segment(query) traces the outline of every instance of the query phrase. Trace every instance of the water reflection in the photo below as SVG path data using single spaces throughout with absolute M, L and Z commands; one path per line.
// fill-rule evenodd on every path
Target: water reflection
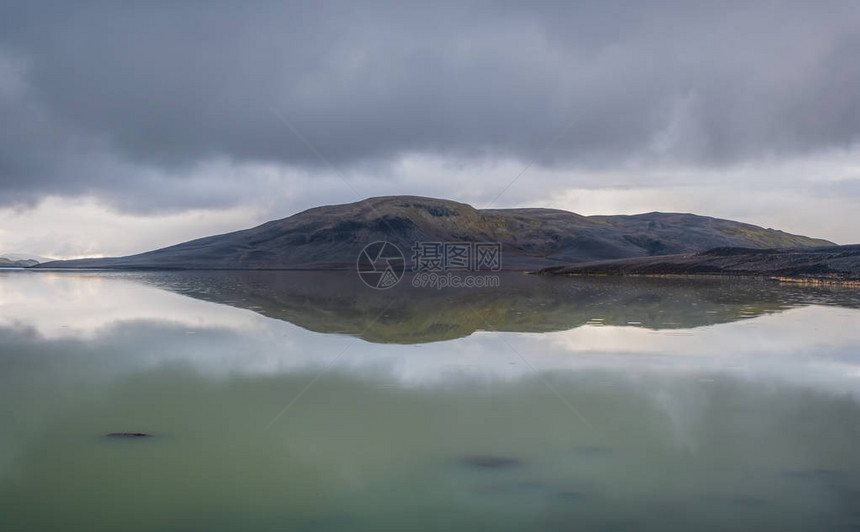
M 514 332 L 545 332 L 566 330 L 586 325 L 609 325 L 643 327 L 653 329 L 681 329 L 730 322 L 812 304 L 860 308 L 860 293 L 855 289 L 793 286 L 767 281 L 736 279 L 666 279 L 566 278 L 511 274 L 502 275 L 500 289 L 441 289 L 413 288 L 407 279 L 391 290 L 373 290 L 360 283 L 354 273 L 340 272 L 183 272 L 171 274 L 135 274 L 133 278 L 188 296 L 252 310 L 266 316 L 290 322 L 312 331 L 350 334 L 372 342 L 409 344 L 448 340 L 467 336 L 479 330 Z
M 260 273 L 38 274 L 19 272 L 0 275 L 0 520 L 7 530 L 361 530 L 590 529 L 679 530 L 841 530 L 860 525 L 856 502 L 860 496 L 860 332 L 855 292 L 787 287 L 763 283 L 572 280 L 509 276 L 498 293 L 429 292 L 423 297 L 349 289 L 347 277 Z M 101 437 L 114 432 L 147 432 L 153 437 L 130 441 Z M 380 313 L 391 303 L 377 323 L 364 314 Z

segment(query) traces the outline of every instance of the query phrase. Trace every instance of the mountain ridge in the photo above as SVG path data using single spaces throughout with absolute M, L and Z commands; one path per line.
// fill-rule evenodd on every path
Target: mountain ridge
M 24 268 L 34 266 L 40 263 L 54 261 L 55 259 L 24 253 L 14 252 L 0 252 L 0 268 Z
M 351 269 L 364 245 L 382 240 L 394 243 L 408 260 L 414 242 L 496 242 L 502 245 L 503 269 L 528 270 L 555 265 L 611 259 L 698 252 L 717 247 L 794 247 L 835 245 L 829 241 L 802 236 L 734 221 L 685 213 L 657 213 L 586 216 L 562 210 L 538 208 L 499 209 L 477 209 L 465 203 L 417 196 L 382 196 L 346 204 L 315 207 L 282 219 L 273 220 L 252 228 L 197 239 L 131 256 L 57 261 L 40 264 L 35 268 L 178 269 Z
M 35 260 L 31 259 L 14 259 L 0 256 L 0 268 L 25 268 L 34 266 L 39 264 L 39 262 Z

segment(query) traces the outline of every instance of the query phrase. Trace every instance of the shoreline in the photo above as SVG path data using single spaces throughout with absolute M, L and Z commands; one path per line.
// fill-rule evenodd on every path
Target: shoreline
M 541 270 L 526 273 L 537 275 L 569 277 L 598 277 L 639 278 L 688 279 L 709 279 L 713 280 L 748 279 L 754 279 L 764 281 L 772 281 L 785 284 L 807 285 L 814 286 L 836 286 L 856 288 L 860 288 L 860 279 L 850 278 L 840 278 L 829 275 L 813 276 L 815 275 L 796 276 L 754 273 L 740 273 L 736 272 L 726 273 L 659 273 L 575 272 L 550 272 Z

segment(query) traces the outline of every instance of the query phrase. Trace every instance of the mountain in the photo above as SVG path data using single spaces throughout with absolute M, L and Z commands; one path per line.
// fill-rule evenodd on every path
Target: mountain
M 7 259 L 13 261 L 22 261 L 26 260 L 33 261 L 38 263 L 54 261 L 55 259 L 26 253 L 8 252 L 0 252 L 0 258 Z
M 15 268 L 30 267 L 43 262 L 49 262 L 55 260 L 49 258 L 33 255 L 21 253 L 12 253 L 2 252 L 0 255 L 0 268 L 9 267 Z
M 860 245 L 811 248 L 765 249 L 731 248 L 716 248 L 702 253 L 653 257 L 642 257 L 575 264 L 542 269 L 539 273 L 577 275 L 710 275 L 761 276 L 789 278 L 799 280 L 827 280 L 860 284 Z
M 40 263 L 35 260 L 29 259 L 25 259 L 21 260 L 17 259 L 13 259 L 6 257 L 0 257 L 0 268 L 18 268 L 31 267 Z
M 280 220 L 272 221 L 251 229 L 199 239 L 161 249 L 127 257 L 57 261 L 36 266 L 53 268 L 166 269 L 353 269 L 363 246 L 375 241 L 390 241 L 399 248 L 409 263 L 414 242 L 496 242 L 502 245 L 502 268 L 512 270 L 525 270 L 568 263 L 621 258 L 696 252 L 725 246 L 759 248 L 833 245 L 829 242 L 737 222 L 689 214 L 653 213 L 629 216 L 583 216 L 562 210 L 544 209 L 476 209 L 469 205 L 452 201 L 410 196 L 369 198 L 355 203 L 314 208 Z

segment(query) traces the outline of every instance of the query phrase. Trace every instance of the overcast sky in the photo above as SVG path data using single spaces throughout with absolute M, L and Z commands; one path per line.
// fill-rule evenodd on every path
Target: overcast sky
M 499 2 L 360 3 L 356 2 L 5 2 L 0 3 L 0 249 L 60 257 L 129 254 L 200 236 L 248 227 L 316 205 L 354 201 L 375 195 L 418 194 L 464 201 L 479 207 L 546 206 L 590 214 L 683 211 L 735 219 L 846 243 L 860 242 L 860 2 Z

